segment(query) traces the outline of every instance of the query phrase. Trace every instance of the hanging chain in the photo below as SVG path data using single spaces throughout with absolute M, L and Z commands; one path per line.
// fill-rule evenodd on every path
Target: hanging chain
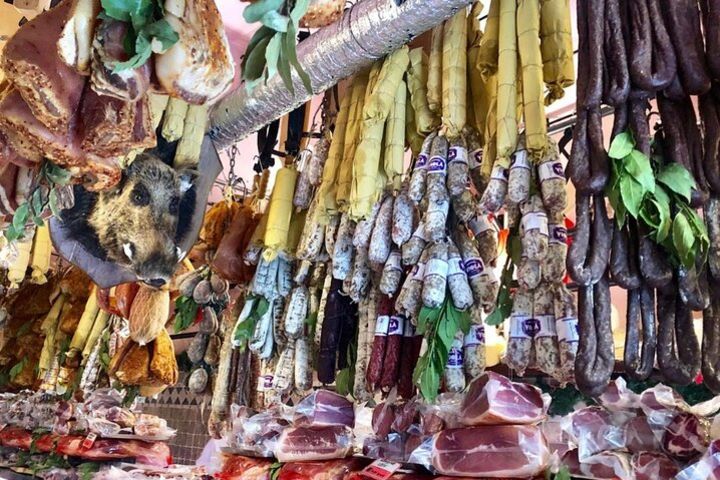
M 235 169 L 236 165 L 236 158 L 238 154 L 238 149 L 236 144 L 234 144 L 230 147 L 229 160 L 229 166 L 228 181 L 225 189 L 224 194 L 225 199 L 229 202 L 233 200 L 233 191 L 236 181 L 237 181 Z

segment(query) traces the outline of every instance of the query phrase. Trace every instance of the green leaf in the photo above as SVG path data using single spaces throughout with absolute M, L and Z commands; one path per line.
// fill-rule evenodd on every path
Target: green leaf
M 27 357 L 25 356 L 16 364 L 10 369 L 9 376 L 11 381 L 14 381 L 17 376 L 21 373 L 25 366 L 28 361 Z
M 108 17 L 118 20 L 128 22 L 130 21 L 130 7 L 133 2 L 124 0 L 101 0 L 101 4 L 104 12 Z
M 285 39 L 289 35 L 286 31 L 285 33 L 278 33 L 281 39 L 280 55 L 278 61 L 278 72 L 287 90 L 292 94 L 294 94 L 294 87 L 292 81 L 291 67 L 287 50 L 287 43 Z
M 279 32 L 286 32 L 288 28 L 289 18 L 283 15 L 276 11 L 271 11 L 263 15 L 261 19 L 261 23 L 267 27 Z
M 352 386 L 350 380 L 351 374 L 349 368 L 346 368 L 338 371 L 336 378 L 336 389 L 337 393 L 343 396 L 346 396 L 352 393 Z
M 262 25 L 255 33 L 251 38 L 245 51 L 241 64 L 241 68 L 244 70 L 248 55 L 259 43 L 262 39 L 271 37 L 277 34 L 276 32 Z
M 145 27 L 143 31 L 144 31 L 148 38 L 159 41 L 161 43 L 163 52 L 172 47 L 179 39 L 179 35 L 165 19 L 161 19 Z
M 310 4 L 310 0 L 296 0 L 296 2 L 290 13 L 290 16 L 296 31 L 299 27 L 299 22 L 301 18 L 305 15 Z
M 290 63 L 294 68 L 300 77 L 305 88 L 308 93 L 312 95 L 312 85 L 309 77 L 302 67 L 297 58 L 296 45 L 296 27 L 293 23 L 289 23 L 287 35 L 285 39 L 287 43 L 287 48 L 286 52 Z M 306 0 L 298 0 L 302 2 Z
M 437 396 L 440 386 L 440 375 L 435 368 L 426 368 L 422 373 L 420 377 L 420 390 L 424 398 L 429 401 L 433 401 Z
M 695 182 L 690 172 L 681 165 L 674 162 L 663 167 L 657 174 L 657 181 L 668 187 L 672 191 L 684 198 L 688 202 L 690 202 L 692 189 L 695 187 Z
M 649 159 L 641 152 L 637 150 L 633 150 L 625 160 L 625 170 L 639 183 L 643 186 L 646 192 L 654 193 L 655 187 L 655 179 Z
M 12 225 L 16 230 L 21 231 L 23 230 L 28 220 L 29 214 L 29 207 L 28 203 L 24 203 L 17 208 L 13 217 Z
M 69 171 L 62 168 L 48 161 L 44 164 L 47 166 L 45 173 L 46 178 L 52 183 L 59 185 L 64 185 L 68 184 L 71 179 L 71 174 Z
M 44 209 L 43 204 L 43 197 L 42 193 L 41 188 L 37 187 L 34 191 L 31 197 L 31 201 L 33 213 L 33 216 L 38 216 L 42 215 Z
M 58 204 L 58 197 L 56 189 L 52 189 L 49 194 L 49 206 L 54 217 L 59 218 L 60 216 L 60 212 Z
M 252 3 L 245 8 L 243 12 L 243 18 L 248 23 L 254 23 L 260 21 L 264 15 L 272 11 L 278 11 L 285 4 L 284 0 L 259 0 Z
M 672 222 L 669 204 L 661 201 L 656 198 L 651 200 L 657 209 L 659 218 L 659 224 L 657 228 L 656 241 L 659 243 L 664 241 L 668 236 L 670 232 Z
M 672 234 L 673 244 L 678 254 L 680 260 L 683 265 L 689 268 L 693 265 L 695 261 L 693 247 L 695 241 L 690 224 L 685 216 L 681 211 L 675 217 L 673 223 Z
M 267 79 L 273 78 L 277 74 L 278 70 L 278 62 L 280 54 L 281 42 L 281 35 L 274 35 L 271 39 L 267 46 L 265 54 L 266 63 L 267 67 Z
M 644 193 L 643 187 L 631 176 L 623 176 L 620 181 L 620 191 L 623 204 L 627 211 L 635 218 L 638 218 L 640 207 L 643 201 Z
M 418 316 L 417 335 L 424 335 L 428 328 L 429 327 L 435 324 L 440 316 L 441 308 L 430 308 L 423 305 Z
M 625 157 L 630 154 L 633 149 L 634 145 L 634 141 L 630 133 L 626 131 L 619 134 L 614 138 L 610 146 L 608 154 L 610 158 L 617 159 L 621 159 Z
M 150 39 L 143 29 L 137 36 L 135 44 L 135 54 L 130 57 L 127 61 L 114 63 L 113 72 L 117 73 L 125 70 L 137 68 L 145 64 L 152 54 L 152 47 Z
M 242 74 L 244 80 L 255 80 L 261 78 L 265 67 L 265 57 L 266 49 L 270 40 L 270 37 L 265 37 L 248 53 L 246 53 L 246 60 Z

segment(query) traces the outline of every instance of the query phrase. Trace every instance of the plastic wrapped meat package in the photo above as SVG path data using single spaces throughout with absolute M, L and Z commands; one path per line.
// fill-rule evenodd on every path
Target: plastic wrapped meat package
M 459 413 L 461 422 L 466 426 L 513 424 L 536 424 L 545 419 L 550 402 L 550 396 L 542 393 L 539 388 L 528 384 L 513 382 L 506 377 L 493 372 L 487 372 L 472 382 L 464 398 Z
M 281 432 L 290 426 L 291 414 L 282 406 L 273 407 L 260 413 L 256 413 L 248 407 L 233 405 L 231 409 L 232 419 L 232 432 L 229 443 L 230 447 L 244 454 L 263 457 L 273 457 L 272 448 Z
M 352 428 L 354 424 L 354 404 L 342 396 L 326 390 L 317 390 L 300 401 L 295 408 L 295 414 L 293 420 L 294 426 L 346 426 Z
M 302 461 L 316 461 L 343 458 L 348 456 L 352 453 L 353 447 L 352 429 L 344 426 L 318 427 L 301 427 L 288 427 L 280 435 L 275 442 L 267 442 L 273 444 L 272 449 L 275 457 L 282 463 Z
M 564 455 L 562 459 L 562 464 L 566 466 L 573 477 L 600 480 L 634 480 L 630 454 L 623 452 L 610 451 L 598 453 L 581 461 L 578 459 L 578 450 L 571 450 Z
M 546 441 L 539 427 L 530 425 L 501 425 L 451 429 L 441 431 L 425 442 L 413 452 L 410 458 L 410 462 L 421 464 L 443 475 L 455 476 L 525 478 L 541 474 L 550 465 L 551 457 Z
M 678 465 L 669 457 L 662 453 L 654 451 L 635 453 L 632 458 L 632 465 L 635 476 L 635 480 L 673 480 L 679 471 Z
M 362 468 L 367 462 L 361 459 L 355 458 L 342 459 L 319 462 L 288 463 L 282 466 L 277 476 L 277 480 L 334 480 L 347 478 L 349 474 Z
M 633 414 L 624 412 L 611 412 L 599 406 L 592 406 L 577 410 L 566 417 L 564 427 L 577 447 L 577 456 L 582 463 L 588 458 L 600 453 L 623 449 L 626 444 L 624 425 Z
M 168 426 L 167 421 L 164 419 L 153 415 L 141 414 L 136 417 L 134 425 L 134 431 L 136 435 L 149 438 L 169 438 L 175 435 L 176 431 Z
M 598 398 L 600 404 L 607 409 L 611 411 L 631 411 L 640 407 L 640 396 L 628 388 L 626 382 L 621 376 L 609 383 L 607 388 Z
M 706 451 L 698 461 L 684 469 L 676 476 L 676 480 L 714 480 L 720 478 L 720 439 L 712 442 Z
M 214 473 L 214 478 L 221 480 L 247 480 L 251 479 L 264 480 L 268 479 L 271 466 L 273 462 L 272 460 L 257 458 L 253 458 L 236 455 L 223 455 L 222 460 L 222 466 L 219 472 Z

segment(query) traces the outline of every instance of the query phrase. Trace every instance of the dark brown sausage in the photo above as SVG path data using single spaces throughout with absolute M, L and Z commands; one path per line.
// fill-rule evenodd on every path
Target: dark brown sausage
M 648 7 L 645 0 L 636 0 L 634 1 L 626 2 L 628 6 L 628 18 L 630 26 L 629 61 L 629 69 L 632 81 L 634 85 L 644 90 L 653 91 L 652 78 L 652 29 Z
M 587 91 L 585 93 L 582 106 L 588 109 L 599 108 L 602 102 L 603 86 L 603 76 L 604 52 L 603 46 L 604 38 L 605 0 L 586 0 L 587 6 L 587 46 L 589 54 Z
M 613 126 L 611 134 L 611 139 L 614 139 L 619 134 L 627 130 L 628 126 L 629 118 L 629 104 L 623 104 L 615 108 Z
M 398 384 L 398 393 L 402 398 L 409 399 L 413 397 L 415 390 L 413 382 L 413 375 L 415 367 L 417 363 L 422 345 L 423 335 L 415 335 L 415 330 L 410 322 L 406 322 L 406 330 L 402 345 L 402 360 L 400 363 L 400 368 Z
M 710 83 L 704 49 L 703 40 L 700 24 L 700 18 L 697 0 L 660 0 L 660 5 L 670 37 L 675 48 L 678 70 L 683 89 L 687 95 L 702 95 L 710 89 Z
M 388 331 L 387 342 L 380 385 L 381 388 L 388 390 L 398 384 L 400 364 L 401 364 L 401 353 L 405 321 L 405 317 L 401 315 L 395 314 L 390 317 L 390 325 Z
M 604 276 L 608 268 L 610 258 L 612 241 L 613 230 L 612 221 L 608 218 L 604 195 L 600 194 L 593 197 L 593 221 L 591 239 L 592 237 L 592 244 L 591 253 L 588 264 L 591 274 L 591 283 L 595 284 Z
M 590 197 L 579 194 L 576 197 L 576 205 L 575 232 L 573 236 L 573 241 L 568 250 L 567 261 L 567 269 L 571 279 L 579 285 L 589 285 L 591 278 L 591 270 L 585 267 L 586 260 L 589 256 L 591 233 L 590 202 Z
M 708 307 L 710 301 L 707 290 L 703 290 L 701 284 L 701 279 L 704 275 L 703 271 L 698 271 L 697 267 L 687 268 L 680 265 L 677 272 L 678 283 L 680 299 L 685 304 L 692 310 L 698 311 L 703 310 Z M 706 285 L 708 282 L 702 282 Z
M 672 279 L 673 275 L 672 270 L 667 261 L 667 257 L 656 243 L 651 239 L 647 237 L 647 233 L 639 228 L 638 237 L 639 246 L 638 255 L 641 274 L 648 286 L 655 288 L 661 288 L 667 285 Z
M 587 132 L 589 144 L 590 164 L 592 175 L 586 189 L 589 192 L 594 194 L 603 193 L 610 174 L 608 157 L 603 145 L 603 135 L 602 116 L 598 107 L 588 111 L 588 119 Z
M 317 366 L 318 379 L 321 383 L 330 384 L 335 381 L 336 369 L 338 357 L 338 351 L 340 344 L 344 321 L 349 307 L 351 303 L 350 297 L 342 294 L 342 285 L 343 281 L 338 279 L 333 279 L 331 284 L 326 303 L 324 320 L 323 320 L 318 358 L 318 368 Z
M 720 50 L 720 0 L 701 0 L 700 2 L 702 13 L 706 51 L 706 57 L 709 71 L 714 79 L 720 79 L 720 56 L 717 55 Z
M 703 329 L 702 352 L 702 369 L 703 381 L 708 388 L 716 394 L 720 393 L 720 370 L 717 365 L 720 360 L 720 285 L 716 282 L 711 282 L 710 293 L 711 302 L 709 307 L 703 311 Z
M 587 126 L 588 111 L 582 109 L 578 111 L 576 123 L 573 128 L 573 137 L 571 149 L 571 153 L 566 172 L 573 183 L 577 191 L 584 194 L 590 194 L 588 187 L 592 174 L 590 163 L 590 156 Z
M 650 143 L 651 134 L 646 113 L 648 106 L 648 101 L 644 98 L 630 98 L 629 120 L 628 121 L 636 143 L 636 148 L 648 157 L 650 157 L 651 150 Z
M 660 9 L 659 0 L 647 0 L 647 6 L 649 14 L 652 31 L 652 70 L 651 83 L 649 91 L 659 91 L 669 86 L 677 74 L 677 61 L 674 49 L 662 15 Z
M 635 253 L 631 247 L 631 240 L 629 237 L 628 226 L 621 228 L 614 222 L 614 231 L 612 237 L 612 247 L 610 264 L 611 274 L 613 279 L 618 285 L 627 290 L 632 290 L 637 289 L 642 285 L 642 280 L 637 265 L 637 261 Z
M 372 390 L 377 386 L 382 376 L 385 353 L 387 342 L 387 336 L 389 324 L 389 318 L 393 310 L 394 298 L 386 295 L 381 295 L 377 307 L 377 319 L 376 328 L 366 374 L 366 380 L 368 385 Z
M 657 354 L 659 367 L 664 378 L 668 382 L 680 385 L 687 385 L 694 380 L 700 368 L 700 362 L 699 347 L 692 324 L 692 312 L 677 297 L 676 285 L 670 284 L 667 288 L 658 290 L 657 310 L 658 322 L 658 343 Z
M 709 188 L 716 194 L 720 193 L 720 165 L 718 161 L 720 154 L 720 117 L 718 110 L 718 105 L 713 91 L 719 89 L 715 83 L 712 91 L 699 97 L 699 110 L 704 133 L 703 137 L 704 143 L 704 155 L 703 168 Z
M 640 381 L 647 379 L 651 373 L 654 365 L 657 338 L 656 337 L 655 314 L 655 293 L 652 288 L 645 286 L 639 289 L 628 291 L 626 336 L 624 354 L 624 363 L 626 374 L 632 379 Z M 642 325 L 642 348 L 640 344 L 641 327 Z
M 628 69 L 628 61 L 621 21 L 619 0 L 605 0 L 604 50 L 605 58 L 604 64 L 607 70 L 607 81 L 604 87 L 604 102 L 609 105 L 618 107 L 626 103 L 630 90 L 630 77 Z
M 614 351 L 611 321 L 611 301 L 608 277 L 604 275 L 594 286 L 579 288 L 579 328 L 580 338 L 575 367 L 576 382 L 580 391 L 589 396 L 597 396 L 603 392 L 610 380 L 614 367 Z

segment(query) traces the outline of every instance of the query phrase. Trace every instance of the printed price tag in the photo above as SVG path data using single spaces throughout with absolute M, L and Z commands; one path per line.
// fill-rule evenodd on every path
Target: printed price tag
M 82 444 L 82 448 L 87 449 L 91 448 L 93 445 L 97 437 L 97 434 L 90 432 L 83 441 Z
M 396 463 L 393 463 L 382 460 L 376 460 L 368 466 L 361 472 L 362 476 L 375 480 L 385 480 L 391 477 L 394 473 L 400 469 L 401 465 Z

